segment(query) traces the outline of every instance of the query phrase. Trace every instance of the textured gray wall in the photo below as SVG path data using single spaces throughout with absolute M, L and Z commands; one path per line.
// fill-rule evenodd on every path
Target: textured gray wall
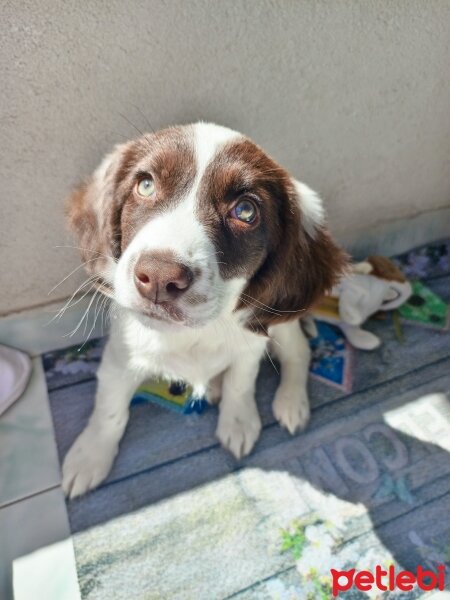
M 53 248 L 68 243 L 63 227 L 63 198 L 79 177 L 89 173 L 112 143 L 137 134 L 120 113 L 124 114 L 140 128 L 147 128 L 144 112 L 154 127 L 200 119 L 212 120 L 246 132 L 326 198 L 332 230 L 340 236 L 355 235 L 381 223 L 450 205 L 450 2 L 446 0 L 297 0 L 166 0 L 135 1 L 92 0 L 80 2 L 45 0 L 3 2 L 0 6 L 0 219 L 1 284 L 0 289 L 0 312 L 46 302 L 49 289 L 79 263 L 75 250 Z M 59 287 L 53 297 L 67 296 L 82 279 L 79 273 Z

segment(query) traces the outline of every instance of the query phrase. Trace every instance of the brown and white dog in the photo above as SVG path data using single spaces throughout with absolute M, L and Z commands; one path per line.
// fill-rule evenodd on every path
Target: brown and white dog
M 310 414 L 306 386 L 310 349 L 297 321 L 324 292 L 333 286 L 346 265 L 346 255 L 333 243 L 325 227 L 322 203 L 315 193 L 292 177 L 253 142 L 235 131 L 206 122 L 169 128 L 118 146 L 107 156 L 89 180 L 74 193 L 69 202 L 69 224 L 80 240 L 84 262 L 93 282 L 113 298 L 113 316 L 110 335 L 98 373 L 98 386 L 95 407 L 87 425 L 68 453 L 63 464 L 63 486 L 66 494 L 73 498 L 98 485 L 110 471 L 129 417 L 129 402 L 136 387 L 146 378 L 157 377 L 188 382 L 198 397 L 205 394 L 212 403 L 220 399 L 217 437 L 238 459 L 251 451 L 260 433 L 261 423 L 255 400 L 255 385 L 259 364 L 269 342 L 281 366 L 281 381 L 273 403 L 274 416 L 292 433 L 305 427 Z

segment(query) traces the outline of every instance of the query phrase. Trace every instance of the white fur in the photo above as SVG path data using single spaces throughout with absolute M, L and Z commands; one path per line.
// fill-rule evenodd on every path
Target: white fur
M 303 225 L 308 234 L 314 239 L 316 230 L 324 224 L 324 211 L 322 202 L 318 194 L 303 183 L 293 179 L 293 182 L 299 197 L 299 203 L 303 217 Z
M 195 210 L 198 184 L 205 169 L 223 144 L 239 136 L 236 132 L 210 124 L 200 123 L 195 126 L 195 144 L 197 175 L 191 189 L 177 206 L 146 224 L 139 230 L 119 260 L 113 276 L 116 297 L 111 332 L 98 373 L 98 386 L 94 410 L 86 428 L 77 439 L 65 459 L 63 467 L 63 489 L 71 497 L 82 494 L 98 485 L 109 473 L 128 419 L 128 406 L 134 390 L 146 379 L 156 377 L 190 382 L 197 396 L 207 395 L 214 402 L 221 396 L 216 437 L 238 458 L 250 452 L 259 436 L 261 424 L 255 401 L 255 384 L 260 361 L 266 349 L 268 339 L 243 328 L 244 311 L 234 312 L 237 301 L 246 283 L 244 279 L 223 280 L 220 275 L 217 255 Z M 164 324 L 144 316 L 136 309 L 139 298 L 133 280 L 133 268 L 139 254 L 153 249 L 170 250 L 184 263 L 202 269 L 202 276 L 193 285 L 194 290 L 207 296 L 207 302 L 196 306 L 180 305 L 187 314 L 187 327 L 177 324 Z M 309 349 L 298 321 L 270 327 L 269 335 L 273 342 L 273 349 L 281 362 L 282 378 L 273 406 L 275 417 L 292 433 L 304 427 L 309 416 L 306 382 L 309 359 Z M 301 204 L 311 231 L 321 222 L 320 200 L 307 187 L 297 183 L 301 192 Z M 109 156 L 97 171 L 94 177 L 105 178 Z
M 277 325 L 269 329 L 270 336 L 273 340 L 272 345 L 273 351 L 278 358 L 282 367 L 280 384 L 275 396 L 273 407 L 274 414 L 278 421 L 292 434 L 304 428 L 309 420 L 310 411 L 306 387 L 310 358 L 310 350 L 308 342 L 298 322 L 294 321 Z
M 228 128 L 210 123 L 200 122 L 194 125 L 195 145 L 195 149 L 197 165 L 197 184 L 203 174 L 205 169 L 220 147 L 227 143 L 242 137 L 242 134 Z

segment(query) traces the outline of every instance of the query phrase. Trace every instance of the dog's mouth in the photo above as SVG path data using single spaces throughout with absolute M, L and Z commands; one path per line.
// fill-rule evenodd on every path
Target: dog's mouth
M 179 325 L 185 324 L 187 320 L 186 316 L 180 308 L 169 302 L 161 302 L 163 303 L 154 304 L 150 306 L 148 305 L 140 308 L 139 312 L 148 318 L 167 323 L 171 323 Z

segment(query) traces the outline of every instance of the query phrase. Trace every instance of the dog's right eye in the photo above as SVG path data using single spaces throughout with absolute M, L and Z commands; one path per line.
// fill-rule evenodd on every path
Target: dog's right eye
M 155 186 L 152 178 L 148 176 L 139 181 L 136 185 L 136 190 L 139 195 L 146 198 L 152 196 L 155 190 Z
M 230 213 L 231 217 L 249 225 L 254 223 L 258 216 L 258 211 L 256 206 L 254 202 L 246 198 L 243 198 L 233 207 Z

